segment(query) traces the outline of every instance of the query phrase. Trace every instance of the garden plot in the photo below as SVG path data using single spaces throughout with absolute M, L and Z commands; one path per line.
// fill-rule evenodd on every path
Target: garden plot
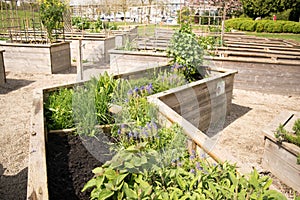
M 47 149 L 43 145 L 48 137 L 50 142 L 54 136 L 52 132 L 46 133 L 40 132 L 44 130 L 43 123 L 43 110 L 42 105 L 44 105 L 42 95 L 45 98 L 49 98 L 46 93 L 38 93 L 35 100 L 34 115 L 34 120 L 33 131 L 31 136 L 31 140 L 30 149 L 36 149 L 36 151 L 30 155 L 29 173 L 28 188 L 28 196 L 36 195 L 42 199 L 48 199 L 48 191 L 56 191 L 53 193 L 49 193 L 49 197 L 54 197 L 51 195 L 60 194 L 65 194 L 73 191 L 72 188 L 75 189 L 76 195 L 82 196 L 79 188 L 78 190 L 78 186 L 82 188 L 84 183 L 77 183 L 80 185 L 74 184 L 79 180 L 85 180 L 91 178 L 92 174 L 82 179 L 75 178 L 74 175 L 78 176 L 80 175 L 73 171 L 73 167 L 77 166 L 76 162 L 70 165 L 69 162 L 69 167 L 71 171 L 67 173 L 72 173 L 72 185 L 66 185 L 67 178 L 62 180 L 65 186 L 66 187 L 55 187 L 55 185 L 59 185 L 57 181 L 52 182 L 51 180 L 56 180 L 55 177 L 56 177 L 54 172 L 61 172 L 61 170 L 49 168 L 50 166 L 54 166 L 59 167 L 59 164 L 48 164 L 49 160 L 47 160 L 48 172 L 49 176 L 47 176 L 46 167 L 46 161 L 44 155 L 46 150 L 48 156 L 55 155 L 59 154 L 52 154 L 53 149 Z M 135 113 L 140 116 L 139 119 L 143 121 L 142 116 L 146 116 L 151 112 L 145 108 L 144 109 L 142 104 L 138 107 L 140 108 L 136 107 Z M 64 143 L 64 148 L 68 152 L 74 151 L 71 143 L 74 144 L 73 139 L 66 143 Z M 137 78 L 135 75 L 141 76 L 142 72 L 138 72 L 118 76 L 124 78 Z M 48 121 L 47 126 L 59 128 L 70 128 L 69 125 L 63 126 L 52 124 Z M 158 85 L 153 83 L 153 88 L 157 87 L 160 91 L 168 85 L 161 84 L 161 81 Z M 219 72 L 217 71 L 211 74 L 212 77 L 221 78 L 228 76 L 232 73 L 225 73 L 222 77 L 214 74 Z M 226 88 L 226 94 L 232 94 L 232 88 L 233 78 L 229 80 L 231 80 L 231 86 L 228 86 L 228 91 Z M 231 102 L 231 95 L 228 95 L 228 101 L 227 105 L 228 113 L 230 108 Z M 204 107 L 209 109 L 210 105 L 210 101 L 204 101 L 204 104 L 200 104 Z M 69 101 L 67 97 L 62 92 L 67 92 L 66 95 L 69 93 L 65 90 L 61 90 L 60 92 L 64 97 L 64 102 Z M 209 119 L 214 117 L 205 117 L 204 119 L 200 119 L 201 123 L 207 124 L 206 120 L 212 121 Z M 62 142 L 66 140 L 62 133 L 55 137 L 62 140 Z M 100 117 L 103 123 L 105 124 L 109 123 L 108 118 Z M 98 162 L 93 164 L 86 164 L 88 166 L 95 167 L 95 165 L 102 165 Z M 51 91 L 56 90 L 59 88 L 51 88 L 44 91 Z M 41 188 L 42 192 L 37 194 L 37 188 Z M 214 93 L 217 88 L 216 84 L 212 89 Z M 152 72 L 143 71 L 147 72 L 148 76 L 154 73 Z M 108 84 L 110 79 L 104 78 Z M 68 88 L 73 87 L 73 84 L 65 87 Z M 57 192 L 59 189 L 63 189 L 64 191 Z M 65 124 L 67 120 L 63 120 L 62 123 Z M 82 169 L 85 164 L 80 164 Z M 227 83 L 224 78 L 223 84 Z M 92 170 L 89 167 L 86 171 Z M 49 189 L 47 186 L 47 179 L 48 181 Z M 61 152 L 61 156 L 65 154 Z M 205 81 L 200 82 L 205 84 Z M 101 103 L 102 106 L 106 103 Z M 35 171 L 39 169 L 38 173 Z M 209 96 L 209 93 L 205 94 Z M 50 112 L 46 110 L 46 113 Z M 50 144 L 47 141 L 46 144 Z M 54 148 L 57 149 L 62 149 L 60 148 Z M 88 156 L 82 156 L 85 157 L 90 157 Z M 108 94 L 104 96 L 109 96 Z M 60 167 L 64 167 L 65 163 L 64 165 Z M 203 90 L 207 92 L 209 91 Z M 52 159 L 48 157 L 48 159 Z M 77 188 L 73 188 L 76 186 Z M 59 196 L 55 196 L 56 198 Z M 70 161 L 72 163 L 71 159 Z

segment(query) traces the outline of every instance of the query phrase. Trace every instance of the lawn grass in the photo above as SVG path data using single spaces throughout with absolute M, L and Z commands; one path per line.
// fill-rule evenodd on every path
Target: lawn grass
M 279 33 L 262 33 L 250 32 L 246 32 L 247 35 L 251 35 L 259 37 L 270 38 L 278 39 L 282 39 L 294 41 L 300 44 L 300 34 L 295 34 Z

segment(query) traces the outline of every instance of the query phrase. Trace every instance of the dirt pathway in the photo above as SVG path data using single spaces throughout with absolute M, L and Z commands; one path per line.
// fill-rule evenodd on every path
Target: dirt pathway
M 49 75 L 37 74 L 19 74 L 9 73 L 7 76 L 7 83 L 2 87 L 0 87 L 0 199 L 10 200 L 11 199 L 26 199 L 27 175 L 28 157 L 30 121 L 32 105 L 32 96 L 34 89 L 41 88 L 57 84 L 72 82 L 76 81 L 76 74 L 70 74 Z

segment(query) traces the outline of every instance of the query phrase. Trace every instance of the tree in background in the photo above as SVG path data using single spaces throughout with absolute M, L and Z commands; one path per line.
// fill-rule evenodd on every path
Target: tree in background
M 284 18 L 287 20 L 292 20 L 297 21 L 299 20 L 300 10 L 300 0 L 241 0 L 244 12 L 246 15 L 254 19 L 257 17 L 262 17 L 262 18 L 271 16 L 273 14 L 279 14 L 286 15 Z

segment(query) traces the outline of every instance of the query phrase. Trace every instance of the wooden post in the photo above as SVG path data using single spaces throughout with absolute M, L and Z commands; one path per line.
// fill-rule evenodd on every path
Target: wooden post
M 225 28 L 225 23 L 227 8 L 227 4 L 225 3 L 223 14 L 222 24 L 221 39 L 221 46 L 223 46 Z
M 78 51 L 78 55 L 79 57 L 77 61 L 77 76 L 78 80 L 83 80 L 83 70 L 82 55 L 82 39 L 79 39 Z

